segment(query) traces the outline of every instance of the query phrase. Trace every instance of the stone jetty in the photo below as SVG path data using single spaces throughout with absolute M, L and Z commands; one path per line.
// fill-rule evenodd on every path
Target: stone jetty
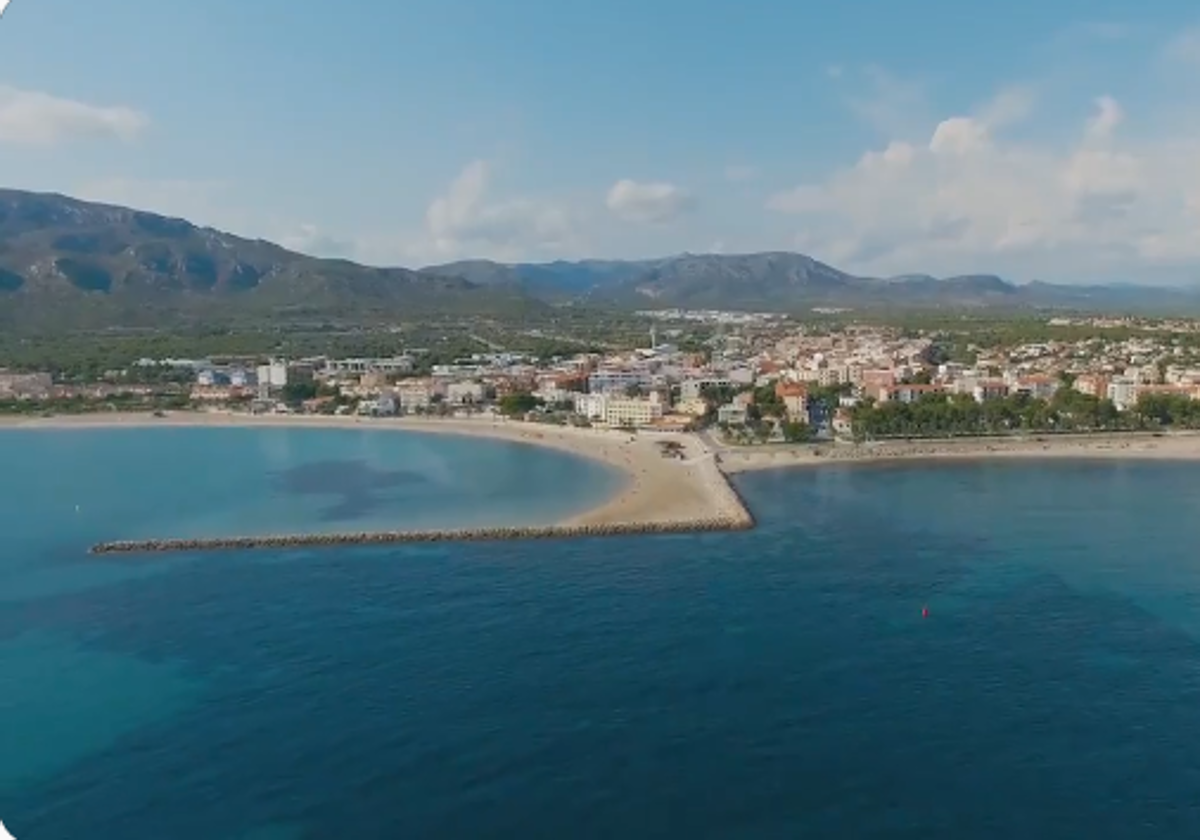
M 685 521 L 574 525 L 368 532 L 357 532 L 200 538 L 128 540 L 105 542 L 92 546 L 90 554 L 157 553 L 226 550 L 273 549 L 396 544 L 403 543 L 478 542 L 516 540 L 539 540 L 634 535 L 679 534 L 750 530 L 756 525 L 748 509 L 739 504 L 740 509 L 730 515 Z

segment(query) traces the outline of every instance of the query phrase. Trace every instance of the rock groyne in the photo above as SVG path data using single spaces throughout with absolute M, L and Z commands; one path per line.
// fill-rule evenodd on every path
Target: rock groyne
M 93 554 L 118 554 L 261 549 L 282 549 L 410 543 L 473 542 L 520 540 L 537 540 L 634 535 L 679 534 L 749 530 L 756 525 L 748 510 L 743 507 L 740 514 L 688 521 L 518 527 L 496 527 L 461 529 L 327 533 L 231 537 L 126 540 L 98 543 L 89 550 Z

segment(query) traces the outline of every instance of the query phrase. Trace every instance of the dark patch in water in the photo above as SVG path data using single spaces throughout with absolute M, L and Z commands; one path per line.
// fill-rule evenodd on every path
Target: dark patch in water
M 274 477 L 275 486 L 280 491 L 294 495 L 336 496 L 339 500 L 320 514 L 321 520 L 327 522 L 362 518 L 389 501 L 382 491 L 400 487 L 417 487 L 430 484 L 429 479 L 421 473 L 410 470 L 378 470 L 364 460 L 330 460 L 310 463 L 277 473 Z

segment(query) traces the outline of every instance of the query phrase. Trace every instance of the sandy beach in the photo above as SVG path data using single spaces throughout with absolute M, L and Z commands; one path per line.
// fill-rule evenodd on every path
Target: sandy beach
M 767 469 L 819 467 L 840 464 L 1019 458 L 1032 459 L 1066 458 L 1200 460 L 1200 433 L 1149 434 L 1145 433 L 896 441 L 861 444 L 844 443 L 800 446 L 722 447 L 712 452 L 699 435 L 673 433 L 628 433 L 612 430 L 555 426 L 491 418 L 378 418 L 293 415 L 255 415 L 227 412 L 173 412 L 161 417 L 144 414 L 89 414 L 30 418 L 18 417 L 0 418 L 0 429 L 74 429 L 136 427 L 298 427 L 404 431 L 482 437 L 541 446 L 600 461 L 621 471 L 627 477 L 618 493 L 602 504 L 559 524 L 573 527 L 685 522 L 715 519 L 750 519 L 750 515 L 725 476 Z M 683 458 L 664 458 L 658 442 L 673 441 L 681 447 Z
M 88 414 L 30 418 L 16 417 L 0 419 L 0 429 L 64 429 L 203 426 L 337 428 L 403 431 L 466 435 L 538 445 L 597 460 L 620 470 L 628 477 L 620 491 L 602 505 L 561 523 L 566 526 L 643 524 L 746 517 L 750 516 L 701 440 L 694 435 L 649 433 L 631 434 L 608 430 L 566 427 L 487 418 L 379 418 L 296 415 L 255 415 L 227 412 L 171 412 L 160 418 L 149 414 Z M 664 458 L 657 442 L 670 440 L 682 445 L 684 458 Z
M 842 463 L 889 463 L 893 462 L 1021 458 L 1028 459 L 1117 459 L 1200 460 L 1200 433 L 1180 433 L 1157 435 L 1146 433 L 1106 434 L 897 441 L 862 444 L 827 444 L 816 446 L 796 446 L 729 447 L 719 450 L 722 470 L 729 474 L 789 467 L 814 467 Z

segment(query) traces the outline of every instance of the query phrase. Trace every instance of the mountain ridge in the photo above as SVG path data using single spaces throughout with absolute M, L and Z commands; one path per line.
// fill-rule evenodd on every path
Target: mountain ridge
M 501 263 L 484 260 L 471 260 L 469 277 L 479 285 L 510 284 L 541 294 L 554 283 L 549 279 L 557 272 L 570 271 L 570 281 L 558 288 L 580 290 L 588 297 L 633 305 L 670 305 L 693 308 L 753 308 L 793 310 L 820 306 L 995 309 L 1090 309 L 1102 313 L 1117 311 L 1170 313 L 1182 308 L 1200 315 L 1200 288 L 1149 286 L 1133 284 L 1058 284 L 1035 280 L 1019 285 L 994 274 L 977 273 L 936 277 L 926 274 L 909 274 L 880 278 L 851 274 L 803 254 L 780 251 L 739 254 L 684 254 L 659 259 L 603 262 L 603 275 L 587 268 L 598 261 L 539 263 Z M 461 262 L 420 269 L 429 273 L 454 274 Z
M 421 273 L 402 268 L 375 268 L 348 261 L 307 256 L 260 239 L 249 239 L 179 219 L 113 205 L 82 201 L 64 195 L 0 189 L 0 324 L 6 328 L 58 326 L 163 326 L 186 321 L 223 321 L 272 317 L 279 319 L 382 318 L 446 311 L 485 314 L 489 312 L 547 308 L 547 304 L 512 288 L 485 288 L 461 278 Z
M 47 330 L 129 327 L 164 328 L 189 324 L 226 326 L 241 323 L 372 323 L 442 316 L 549 317 L 558 305 L 578 304 L 635 309 L 672 307 L 800 312 L 823 306 L 857 309 L 1080 310 L 1098 313 L 1163 314 L 1200 313 L 1200 290 L 1113 284 L 1076 286 L 1035 281 L 1021 285 L 984 273 L 937 278 L 919 273 L 880 279 L 853 275 L 806 255 L 783 251 L 736 254 L 684 254 L 644 260 L 561 260 L 539 263 L 505 263 L 479 259 L 413 269 L 367 266 L 346 260 L 312 257 L 261 239 L 250 239 L 159 214 L 55 194 L 0 189 L 0 329 Z

